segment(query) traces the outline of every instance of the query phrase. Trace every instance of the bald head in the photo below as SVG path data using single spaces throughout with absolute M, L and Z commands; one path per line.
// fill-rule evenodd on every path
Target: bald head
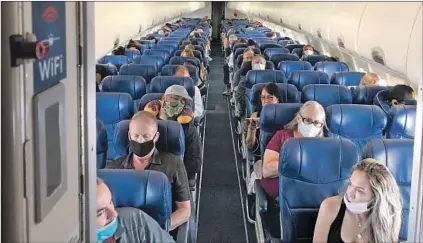
M 136 141 L 140 143 L 153 139 L 153 138 L 157 140 L 158 138 L 159 137 L 155 134 L 159 132 L 158 131 L 157 119 L 156 118 L 153 114 L 147 111 L 139 111 L 133 116 L 129 124 L 129 128 L 128 135 L 130 140 Z
M 183 65 L 179 65 L 176 70 L 175 75 L 177 77 L 190 77 L 189 70 Z
M 117 213 L 112 202 L 112 197 L 111 192 L 105 183 L 99 178 L 97 178 L 97 229 L 99 229 L 105 226 L 110 223 L 113 219 L 117 217 Z

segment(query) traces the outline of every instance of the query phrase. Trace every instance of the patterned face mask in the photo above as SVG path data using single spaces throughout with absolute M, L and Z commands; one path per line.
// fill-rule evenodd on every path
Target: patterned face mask
M 185 105 L 184 103 L 176 101 L 171 101 L 173 102 L 164 102 L 164 107 L 163 107 L 167 116 L 170 118 L 172 118 L 176 117 L 180 114 L 181 114 Z

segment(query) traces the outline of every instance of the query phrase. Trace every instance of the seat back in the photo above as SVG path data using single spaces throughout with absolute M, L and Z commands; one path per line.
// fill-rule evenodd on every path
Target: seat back
M 289 53 L 288 49 L 284 48 L 266 48 L 266 51 L 265 49 L 264 54 L 267 60 L 270 60 L 271 56 L 273 56 L 275 54 L 289 54 Z
M 183 161 L 185 149 L 185 137 L 184 132 L 182 126 L 178 122 L 169 120 L 158 120 L 157 122 L 158 126 L 159 138 L 156 144 L 156 148 L 160 151 L 167 152 L 180 156 Z M 116 127 L 115 136 L 113 145 L 116 154 L 114 158 L 118 158 L 125 155 L 129 152 L 128 147 L 129 140 L 128 138 L 129 120 L 120 121 Z
M 154 78 L 153 77 L 150 88 L 151 93 L 165 93 L 166 89 L 171 86 L 174 85 L 179 85 L 184 86 L 190 96 L 194 99 L 195 92 L 193 80 L 189 77 L 185 77 L 163 76 L 159 76 Z
M 107 139 L 107 133 L 105 125 L 99 120 L 97 120 L 96 123 L 96 144 L 97 164 L 97 169 L 101 169 L 105 167 L 106 163 L 107 153 L 108 148 Z
M 141 111 L 144 110 L 145 106 L 151 101 L 155 100 L 159 100 L 163 97 L 164 93 L 147 93 L 140 99 L 139 106 L 137 110 L 137 111 Z
M 136 56 L 134 59 L 134 64 L 143 64 L 154 65 L 158 73 L 159 72 L 160 72 L 165 63 L 163 58 L 164 57 L 151 55 L 152 56 L 147 55 L 148 56 L 144 55 L 140 56 Z
M 270 83 L 268 82 L 275 83 L 286 83 L 286 80 L 282 72 L 278 70 L 251 70 L 247 72 L 247 77 L 246 88 L 248 89 L 252 89 L 253 85 L 260 83 Z
M 158 56 L 162 57 L 165 63 L 167 63 L 169 61 L 170 57 L 170 52 L 166 50 L 156 49 L 151 50 L 151 49 L 149 50 L 145 50 L 143 54 L 143 55 L 148 56 Z
M 351 169 L 360 159 L 359 153 L 352 142 L 346 139 L 338 138 L 291 138 L 284 143 L 282 147 L 279 159 L 279 199 L 282 237 L 284 242 L 311 242 L 313 238 L 314 229 L 318 213 L 320 206 L 324 199 L 333 196 L 338 195 L 339 190 L 346 184 L 351 173 Z
M 161 227 L 166 230 L 169 230 L 170 226 L 170 218 L 172 211 L 172 203 L 171 186 L 167 177 L 164 173 L 155 171 L 147 170 L 143 171 L 133 170 L 107 169 L 102 169 L 97 171 L 99 179 L 100 177 L 108 187 L 112 194 L 112 200 L 115 207 L 131 207 L 140 209 L 156 220 Z
M 106 64 L 96 64 L 96 72 L 101 73 L 103 78 L 108 76 L 111 75 L 116 75 L 118 74 L 118 70 L 116 66 L 110 63 Z
M 282 71 L 285 75 L 286 79 L 288 79 L 291 72 L 291 71 L 302 70 L 312 70 L 312 67 L 310 63 L 309 62 L 299 61 L 282 61 L 278 63 L 278 69 Z
M 387 118 L 384 112 L 379 107 L 372 105 L 342 104 L 330 105 L 326 110 L 328 130 L 329 129 L 328 135 L 332 137 L 341 137 L 349 139 L 356 144 L 360 152 L 361 152 L 366 143 L 371 139 L 382 138 L 384 129 L 385 129 L 387 122 Z
M 365 73 L 359 72 L 336 72 L 338 73 L 334 73 L 331 78 L 330 81 L 331 84 L 343 85 L 348 87 L 351 86 L 359 86 L 361 78 L 363 77 Z
M 103 92 L 96 92 L 96 112 L 97 118 L 104 124 L 106 128 L 108 145 L 107 156 L 107 161 L 113 160 L 115 157 L 115 152 L 113 146 L 113 142 L 115 129 L 118 123 L 123 120 L 130 119 L 133 114 L 133 106 L 132 97 L 127 93 Z
M 284 48 L 280 45 L 276 43 L 278 42 L 274 41 L 272 41 L 272 43 L 263 42 L 259 42 L 259 47 L 261 52 L 264 53 L 266 49 L 271 48 Z
M 140 51 L 138 50 L 127 50 L 129 49 L 125 50 L 125 56 L 129 57 L 128 58 L 128 60 L 131 64 L 132 63 L 135 56 L 140 55 L 141 55 Z
M 195 62 L 196 66 L 199 67 L 201 66 L 201 63 L 199 59 L 195 57 L 189 57 L 175 56 L 170 59 L 169 64 L 174 65 L 183 65 L 187 60 L 191 60 L 191 61 Z
M 324 55 L 303 55 L 301 58 L 302 61 L 306 61 L 310 63 L 313 67 L 317 63 L 325 60 L 328 56 Z
M 295 48 L 302 48 L 305 46 L 302 44 L 288 44 L 283 47 L 288 49 L 291 54 L 293 52 L 291 51 Z
M 196 50 L 193 51 L 194 56 L 200 60 L 204 59 L 203 58 L 202 53 L 200 51 Z M 175 51 L 174 56 L 181 56 L 181 53 L 184 51 L 180 50 L 176 50 L 178 51 Z
M 339 85 L 323 84 L 310 84 L 303 87 L 301 95 L 301 99 L 302 103 L 312 100 L 316 101 L 321 104 L 325 108 L 331 105 L 338 104 L 352 104 L 352 96 L 350 91 L 347 87 Z
M 374 158 L 379 162 L 387 166 L 394 177 L 399 187 L 402 196 L 403 204 L 401 224 L 402 222 L 399 238 L 400 241 L 407 241 L 409 210 L 411 185 L 413 161 L 413 152 L 414 142 L 410 139 L 373 139 L 375 140 L 370 140 L 364 148 L 362 158 Z
M 150 49 L 157 50 L 165 50 L 169 52 L 170 54 L 170 56 L 172 56 L 176 50 L 175 46 L 173 45 L 163 45 L 161 44 L 159 45 L 154 46 Z
M 141 64 L 124 64 L 120 69 L 119 75 L 134 75 L 143 77 L 147 84 L 151 83 L 151 79 L 157 75 L 157 69 L 155 65 Z
M 330 78 L 331 78 L 334 73 L 339 72 L 349 72 L 349 68 L 347 64 L 343 62 L 336 62 L 326 61 L 322 61 L 315 64 L 315 70 L 318 71 L 326 72 Z
M 285 83 L 276 83 L 279 89 L 281 96 L 282 100 L 279 101 L 279 103 L 301 103 L 301 95 L 299 91 L 297 90 L 295 86 Z M 251 100 L 250 98 L 252 107 L 254 107 L 258 104 L 260 97 L 260 92 L 262 89 L 266 84 L 267 83 L 261 83 L 253 85 L 251 95 L 252 93 Z
M 179 65 L 172 65 L 168 64 L 168 65 L 163 66 L 161 73 L 162 76 L 174 76 Z M 188 69 L 190 77 L 192 78 L 195 85 L 197 85 L 198 81 L 198 69 L 196 66 L 190 65 L 183 65 Z
M 291 71 L 290 75 L 288 79 L 288 83 L 292 84 L 297 87 L 298 91 L 302 91 L 303 87 L 310 84 L 329 84 L 329 78 L 327 74 L 323 72 L 319 71 L 301 70 L 297 70 L 295 71 Z
M 260 145 L 260 149 L 262 156 L 268 143 L 276 131 L 283 129 L 285 125 L 289 123 L 294 118 L 296 114 L 300 109 L 302 105 L 301 103 L 280 103 L 278 104 L 269 104 L 264 106 L 261 112 L 260 117 L 260 140 L 259 138 Z
M 128 57 L 123 55 L 109 55 L 105 56 L 98 62 L 102 64 L 107 64 L 109 63 L 115 65 L 119 70 L 122 65 L 130 63 L 129 62 Z
M 379 91 L 384 90 L 388 90 L 392 87 L 386 86 L 357 86 L 354 91 L 353 98 L 353 103 L 358 104 L 363 104 L 372 105 L 374 100 L 374 98 Z
M 397 105 L 392 107 L 390 116 L 392 117 L 390 122 L 390 127 L 388 127 L 387 138 L 410 139 L 414 139 L 415 130 L 416 116 L 416 105 Z
M 103 92 L 116 92 L 127 93 L 131 95 L 133 102 L 133 111 L 137 110 L 139 102 L 141 98 L 146 92 L 146 83 L 144 79 L 139 76 L 125 75 L 118 75 L 116 76 L 108 76 L 103 80 L 103 84 L 101 90 Z
M 163 39 L 163 40 L 160 41 L 156 44 L 161 45 L 167 45 L 172 46 L 176 49 L 175 50 L 179 48 L 179 41 L 176 41 Z
M 296 56 L 292 54 L 288 54 L 284 53 L 286 54 L 275 54 L 270 57 L 270 61 L 274 63 L 275 67 L 279 68 L 279 63 L 283 61 L 299 61 L 299 58 Z

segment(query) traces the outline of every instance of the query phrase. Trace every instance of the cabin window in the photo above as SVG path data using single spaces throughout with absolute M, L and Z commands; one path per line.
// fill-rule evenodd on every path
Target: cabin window
M 385 56 L 383 51 L 381 47 L 373 47 L 371 50 L 371 55 L 373 60 L 378 63 L 382 65 L 385 65 Z

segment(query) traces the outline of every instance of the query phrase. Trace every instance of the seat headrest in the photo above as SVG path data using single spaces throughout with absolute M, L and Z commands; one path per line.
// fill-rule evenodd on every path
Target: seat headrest
M 331 105 L 336 104 L 352 104 L 352 98 L 351 91 L 347 87 L 339 85 L 323 84 L 310 84 L 305 86 L 304 86 L 302 91 L 301 96 L 302 103 L 312 100 L 316 101 L 320 104 L 325 108 Z
M 288 49 L 290 53 L 291 53 L 294 48 L 302 48 L 305 46 L 302 44 L 288 44 L 284 46 L 284 47 Z
M 299 59 L 296 55 L 290 54 L 275 54 L 270 57 L 270 61 L 273 62 L 276 67 L 278 67 L 279 63 L 283 61 L 299 61 Z
M 291 71 L 302 70 L 312 70 L 312 67 L 310 63 L 309 62 L 301 61 L 282 61 L 278 63 L 279 67 L 277 68 L 283 72 L 284 72 L 286 79 L 288 79 L 291 72 Z
M 376 138 L 381 138 L 387 123 L 387 118 L 384 112 L 379 107 L 372 105 L 344 104 L 330 105 L 326 110 L 327 122 L 330 136 L 350 138 L 359 148 L 361 150 L 369 139 Z
M 164 173 L 150 170 L 141 171 L 133 170 L 109 169 L 102 169 L 97 171 L 99 179 L 100 177 L 108 187 L 112 194 L 112 200 L 115 207 L 131 207 L 140 209 L 145 212 L 157 221 L 162 228 L 167 230 L 170 225 L 170 216 L 172 212 L 172 205 L 171 186 L 168 179 Z
M 260 50 L 263 54 L 267 48 L 283 48 L 283 46 L 279 45 L 276 41 L 272 41 L 272 43 L 263 42 L 259 42 L 259 43 Z
M 297 87 L 298 91 L 302 91 L 303 87 L 309 84 L 329 84 L 329 78 L 327 74 L 327 73 L 319 71 L 303 70 L 294 70 L 296 71 L 291 71 L 288 81 L 288 83 L 292 84 Z
M 359 86 L 361 78 L 363 77 L 365 73 L 359 72 L 336 72 L 338 73 L 334 73 L 331 78 L 331 84 L 335 84 L 347 86 Z
M 266 50 L 264 52 L 265 57 L 269 60 L 271 56 L 275 55 L 276 54 L 289 54 L 289 50 L 285 48 L 266 48 Z
M 167 45 L 159 44 L 161 45 L 157 45 L 150 48 L 153 49 L 166 50 L 171 53 L 171 55 L 173 54 L 176 49 L 175 46 L 171 45 Z
M 175 41 L 163 39 L 164 40 L 160 40 L 157 44 L 160 45 L 169 45 L 174 47 L 175 49 L 179 47 L 179 41 Z
M 278 86 L 281 96 L 282 100 L 279 101 L 279 103 L 301 103 L 301 98 L 300 100 L 301 95 L 299 91 L 297 90 L 295 86 L 285 83 L 277 83 L 276 85 Z M 267 83 L 259 83 L 261 84 L 257 84 L 253 85 L 252 90 L 251 104 L 255 107 L 258 103 L 260 98 L 260 92 L 262 89 L 266 84 Z
M 131 95 L 127 93 L 103 92 L 96 92 L 96 114 L 98 119 L 102 121 L 105 125 L 112 124 L 116 123 L 122 120 L 128 119 L 132 117 L 133 111 L 133 104 Z
M 364 149 L 362 158 L 373 158 L 387 166 L 399 186 L 403 202 L 402 223 L 399 238 L 400 241 L 406 241 L 407 239 L 410 196 L 412 175 L 414 141 L 410 139 L 376 139 L 368 142 L 368 143 Z
M 127 65 L 123 65 L 120 69 L 120 75 L 134 75 L 143 77 L 147 84 L 149 84 L 150 83 L 152 78 L 157 75 L 157 69 L 155 65 L 141 64 L 125 64 Z
M 174 76 L 179 65 L 172 65 L 168 64 L 168 65 L 163 66 L 161 73 L 162 76 Z M 190 77 L 193 79 L 194 83 L 194 85 L 197 85 L 198 81 L 198 69 L 196 66 L 190 65 L 183 65 L 188 69 Z
M 238 56 L 243 54 L 246 48 L 238 48 L 234 53 L 234 57 L 236 57 L 237 59 Z M 255 55 L 260 55 L 261 53 L 260 49 L 256 48 L 252 48 L 253 51 Z
M 391 113 L 392 119 L 390 127 L 387 134 L 387 138 L 399 138 L 414 139 L 416 118 L 416 105 L 403 105 L 399 104 L 391 108 Z
M 96 120 L 96 144 L 97 164 L 97 169 L 100 169 L 105 167 L 106 160 L 107 156 L 107 152 L 108 148 L 106 127 L 104 125 L 100 120 Z
M 155 100 L 159 100 L 163 97 L 164 93 L 148 93 L 141 97 L 138 108 L 138 111 L 140 111 L 144 110 L 145 106 L 151 101 Z
M 110 63 L 106 64 L 96 64 L 96 72 L 100 73 L 103 78 L 110 75 L 117 75 L 118 71 L 117 67 L 114 65 Z
M 116 76 L 109 76 L 104 79 L 101 91 L 104 92 L 117 92 L 126 93 L 130 94 L 133 100 L 140 99 L 146 92 L 146 82 L 143 78 L 139 76 L 127 75 L 118 75 Z
M 171 54 L 170 53 L 169 51 L 160 49 L 149 49 L 144 51 L 143 55 L 150 56 L 161 56 L 165 61 L 169 59 Z
M 354 91 L 353 103 L 360 104 L 365 104 L 369 105 L 373 104 L 374 98 L 379 91 L 384 90 L 388 90 L 392 87 L 386 86 L 357 86 Z
M 244 43 L 237 43 L 233 46 L 232 50 L 235 52 L 238 48 L 247 48 L 248 46 L 248 44 Z
M 268 82 L 277 83 L 286 83 L 286 81 L 285 77 L 281 71 L 277 70 L 249 70 L 247 74 L 247 80 L 246 87 L 247 89 L 251 89 L 255 84 L 260 83 L 270 83 Z
M 164 58 L 160 56 L 148 55 L 144 55 L 140 56 L 136 56 L 134 59 L 134 64 L 143 64 L 154 65 L 156 68 L 157 72 L 160 72 L 161 69 L 164 64 Z
M 349 70 L 349 68 L 347 64 L 343 62 L 334 62 L 326 61 L 322 61 L 315 64 L 315 70 L 318 71 L 326 72 L 330 78 L 333 74 L 337 72 L 348 72 Z
M 184 86 L 190 96 L 193 98 L 195 94 L 194 84 L 192 79 L 189 77 L 185 77 L 163 76 L 156 76 L 151 82 L 150 89 L 150 93 L 165 93 L 166 89 L 171 86 L 174 85 L 179 85 Z
M 174 65 L 182 65 L 188 60 L 195 62 L 196 66 L 199 67 L 201 66 L 200 61 L 198 58 L 194 57 L 189 57 L 175 56 L 170 59 L 169 64 Z
M 141 55 L 140 51 L 138 49 L 134 50 L 127 50 L 129 49 L 125 50 L 125 56 L 129 57 L 128 58 L 128 61 L 131 62 L 132 62 L 135 56 L 140 55 Z
M 158 120 L 157 123 L 158 124 L 159 138 L 156 144 L 158 151 L 168 152 L 179 156 L 183 159 L 184 154 L 185 150 L 185 136 L 182 127 L 178 122 L 169 120 Z M 115 138 L 113 144 L 115 151 L 115 157 L 117 158 L 122 156 L 128 153 L 128 142 L 129 144 L 128 134 L 129 124 L 130 120 L 125 120 L 119 122 L 116 127 L 115 134 Z
M 320 62 L 325 60 L 328 56 L 324 55 L 304 55 L 301 57 L 303 61 L 307 61 L 308 62 L 313 66 L 315 66 L 316 63 Z
M 280 129 L 281 129 L 293 119 L 294 119 L 295 115 L 300 109 L 303 104 L 299 103 L 280 103 L 276 104 L 270 104 L 264 105 L 260 115 L 260 130 L 262 131 L 269 132 L 273 133 Z
M 106 64 L 110 63 L 114 65 L 119 69 L 122 65 L 130 63 L 129 62 L 128 57 L 123 55 L 107 55 L 109 56 L 104 56 L 101 63 Z

